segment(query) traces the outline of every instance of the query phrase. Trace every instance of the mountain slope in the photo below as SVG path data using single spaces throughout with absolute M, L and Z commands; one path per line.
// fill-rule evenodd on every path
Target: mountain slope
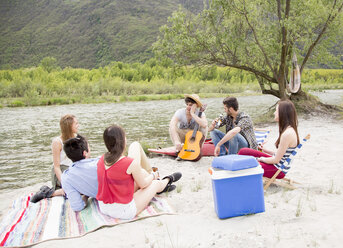
M 151 45 L 157 38 L 159 31 L 159 27 L 167 22 L 167 18 L 177 9 L 179 3 L 192 11 L 197 12 L 202 9 L 203 0 L 99 0 L 95 1 L 87 0 L 69 0 L 65 1 L 31 0 L 20 1 L 16 0 L 0 0 L 0 69 L 9 68 L 28 67 L 39 64 L 42 58 L 49 56 L 56 58 L 60 66 L 64 67 L 69 66 L 74 67 L 91 68 L 105 65 L 113 61 L 136 62 L 142 62 L 151 57 Z

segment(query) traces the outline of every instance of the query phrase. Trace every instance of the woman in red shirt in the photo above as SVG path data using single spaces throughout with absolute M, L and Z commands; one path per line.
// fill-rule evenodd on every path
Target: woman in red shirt
M 177 172 L 165 177 L 161 180 L 158 179 L 158 172 L 149 173 L 141 167 L 141 159 L 136 159 L 124 156 L 124 152 L 126 147 L 126 139 L 124 130 L 120 126 L 112 125 L 105 130 L 103 136 L 106 147 L 108 151 L 100 159 L 98 163 L 97 173 L 98 179 L 98 189 L 97 198 L 101 212 L 114 218 L 127 219 L 132 219 L 139 213 L 144 210 L 156 193 L 161 193 L 173 190 L 175 187 L 172 183 L 177 181 L 182 177 L 181 173 Z

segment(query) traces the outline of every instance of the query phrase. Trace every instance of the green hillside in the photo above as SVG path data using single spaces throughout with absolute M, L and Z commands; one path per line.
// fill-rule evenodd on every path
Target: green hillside
M 144 62 L 152 56 L 151 45 L 157 38 L 160 26 L 166 23 L 169 15 L 181 5 L 193 12 L 199 12 L 203 6 L 203 0 L 99 0 L 95 1 L 85 0 L 57 0 L 53 1 L 43 0 L 0 0 L 0 69 L 13 69 L 38 65 L 43 58 L 49 56 L 56 58 L 59 66 L 68 67 L 92 68 L 107 65 L 112 61 L 135 62 Z

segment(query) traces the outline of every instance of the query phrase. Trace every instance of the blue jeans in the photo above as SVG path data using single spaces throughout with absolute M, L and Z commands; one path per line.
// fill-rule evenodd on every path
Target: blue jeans
M 220 152 L 219 156 L 222 156 L 227 154 L 226 149 L 227 147 L 228 153 L 229 154 L 237 154 L 240 149 L 244 147 L 249 147 L 247 140 L 239 133 L 232 138 L 228 141 L 224 143 L 224 144 L 220 146 Z M 219 142 L 225 135 L 224 133 L 219 130 L 215 129 L 209 133 L 215 146 L 219 143 Z

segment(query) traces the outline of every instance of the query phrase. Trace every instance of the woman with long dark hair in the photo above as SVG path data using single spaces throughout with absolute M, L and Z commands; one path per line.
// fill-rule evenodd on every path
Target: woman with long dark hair
M 142 168 L 141 164 L 145 156 L 141 155 L 142 150 L 138 142 L 131 144 L 129 149 L 128 156 L 124 156 L 126 145 L 126 138 L 124 130 L 119 126 L 113 125 L 105 129 L 103 136 L 104 142 L 108 151 L 100 159 L 97 166 L 98 184 L 98 189 L 97 198 L 101 212 L 114 218 L 127 219 L 132 219 L 143 210 L 157 193 L 161 193 L 173 190 L 176 186 L 171 183 L 178 181 L 181 177 L 181 173 L 177 172 L 165 177 L 160 180 L 157 172 L 148 173 L 148 171 Z
M 262 152 L 248 148 L 243 148 L 239 151 L 238 155 L 250 155 L 256 157 L 259 162 L 264 170 L 264 177 L 271 178 L 279 168 L 283 171 L 276 177 L 279 179 L 283 178 L 290 168 L 289 166 L 283 166 L 286 160 L 299 144 L 299 140 L 298 129 L 297 130 L 298 123 L 296 110 L 294 104 L 289 100 L 280 100 L 277 105 L 274 113 L 275 119 L 278 123 L 279 129 L 279 134 L 278 138 L 275 143 L 276 148 L 275 152 L 267 149 L 260 145 L 259 147 L 262 151 Z

